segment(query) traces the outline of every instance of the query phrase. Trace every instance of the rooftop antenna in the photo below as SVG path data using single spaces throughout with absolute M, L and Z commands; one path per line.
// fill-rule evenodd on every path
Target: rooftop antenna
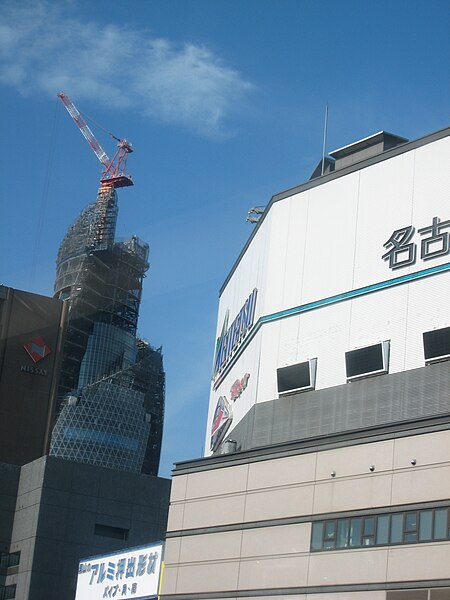
M 325 163 L 326 140 L 327 134 L 328 112 L 328 103 L 326 103 L 325 108 L 324 130 L 323 139 L 323 143 L 322 162 L 321 175 L 325 174 L 324 173 Z

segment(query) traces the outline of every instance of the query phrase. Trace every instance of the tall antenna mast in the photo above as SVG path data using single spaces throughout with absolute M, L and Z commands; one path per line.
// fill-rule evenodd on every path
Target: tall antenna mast
M 321 174 L 322 176 L 324 173 L 325 163 L 326 141 L 327 134 L 328 112 L 328 103 L 326 103 L 325 110 L 324 128 L 323 141 L 322 163 Z

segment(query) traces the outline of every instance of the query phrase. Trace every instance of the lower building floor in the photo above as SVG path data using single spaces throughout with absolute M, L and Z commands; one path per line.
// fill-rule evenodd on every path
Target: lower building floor
M 161 600 L 170 600 L 450 600 L 450 416 L 442 416 L 414 422 L 400 423 L 257 448 L 177 464 L 173 475 Z

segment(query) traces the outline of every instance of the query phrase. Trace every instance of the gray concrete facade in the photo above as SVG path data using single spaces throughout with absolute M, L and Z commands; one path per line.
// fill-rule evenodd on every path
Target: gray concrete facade
M 16 481 L 18 487 L 9 548 L 10 553 L 20 552 L 19 566 L 7 572 L 6 585 L 16 585 L 15 599 L 23 600 L 72 600 L 75 596 L 78 563 L 81 558 L 136 546 L 163 539 L 165 534 L 171 481 L 153 476 L 122 472 L 50 457 L 44 457 L 22 467 Z M 3 527 L 11 526 L 11 493 L 6 501 L 7 513 Z M 14 485 L 14 476 L 8 485 L 11 492 Z
M 228 432 L 227 437 L 236 441 L 238 451 L 297 440 L 304 440 L 319 436 L 329 436 L 339 432 L 367 429 L 394 423 L 409 423 L 432 417 L 450 414 L 450 397 L 448 393 L 450 386 L 450 369 L 447 361 L 404 372 L 388 374 L 325 389 L 294 394 L 272 401 L 255 404 L 238 424 Z

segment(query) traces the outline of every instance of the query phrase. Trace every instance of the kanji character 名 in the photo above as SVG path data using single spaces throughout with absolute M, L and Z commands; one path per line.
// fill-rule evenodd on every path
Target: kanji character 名
M 413 226 L 407 226 L 394 231 L 390 238 L 384 245 L 385 248 L 391 248 L 382 256 L 383 260 L 389 260 L 389 267 L 394 270 L 403 267 L 414 264 L 416 261 L 416 244 L 413 242 L 409 243 L 415 231 Z
M 444 229 L 448 229 L 450 226 L 450 220 L 440 222 L 439 217 L 433 217 L 431 226 L 425 227 L 418 230 L 421 235 L 429 234 L 429 236 L 422 239 L 421 244 L 421 258 L 424 260 L 428 260 L 437 257 L 447 255 L 450 251 L 450 236 L 449 231 L 441 231 Z

